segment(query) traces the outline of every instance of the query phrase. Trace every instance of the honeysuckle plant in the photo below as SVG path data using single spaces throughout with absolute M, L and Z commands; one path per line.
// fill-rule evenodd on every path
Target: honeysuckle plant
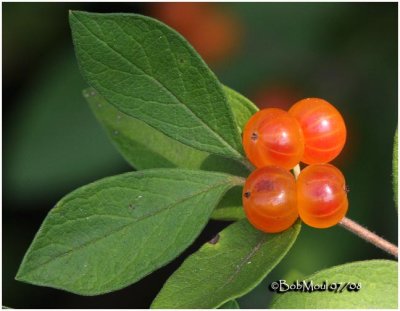
M 240 94 L 221 83 L 197 53 L 180 34 L 158 21 L 144 16 L 132 14 L 100 14 L 72 11 L 69 15 L 76 55 L 81 71 L 89 86 L 83 93 L 93 112 L 116 148 L 133 168 L 131 172 L 98 180 L 74 191 L 62 198 L 48 214 L 27 252 L 16 276 L 17 280 L 37 285 L 51 287 L 81 295 L 100 295 L 129 286 L 176 258 L 195 240 L 210 219 L 235 221 L 184 261 L 168 280 L 152 303 L 152 308 L 239 308 L 235 299 L 253 290 L 284 257 L 295 242 L 301 228 L 300 220 L 283 233 L 267 234 L 253 228 L 246 219 L 242 209 L 241 194 L 243 182 L 253 168 L 244 155 L 241 140 L 241 132 L 245 123 L 258 109 L 253 103 Z M 329 292 L 317 292 L 310 294 L 294 292 L 276 296 L 271 305 L 276 308 L 397 308 L 397 260 L 372 260 L 352 263 L 326 269 L 306 278 L 315 281 L 356 281 L 363 285 L 357 293 L 345 291 L 339 297 Z M 397 148 L 394 154 L 394 177 L 397 183 Z

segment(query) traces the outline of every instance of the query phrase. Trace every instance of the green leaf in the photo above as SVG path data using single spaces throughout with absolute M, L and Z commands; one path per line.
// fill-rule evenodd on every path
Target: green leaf
M 172 309 L 185 308 L 216 308 L 230 300 L 241 296 L 253 289 L 280 261 L 292 246 L 299 232 L 301 227 L 299 222 L 287 230 L 279 234 L 266 234 L 253 228 L 246 219 L 244 219 L 231 225 L 222 231 L 213 243 L 207 243 L 198 251 L 186 259 L 179 269 L 171 276 L 153 302 L 152 308 L 168 308 Z
M 232 186 L 241 182 L 240 178 L 218 173 L 173 169 L 156 169 L 152 170 L 134 172 L 103 179 L 78 189 L 62 199 L 46 218 L 28 251 L 17 274 L 17 279 L 33 284 L 52 287 L 84 295 L 93 295 L 105 293 L 125 287 L 137 281 L 172 260 L 190 245 L 206 224 L 213 209 L 226 191 Z
M 383 260 L 370 260 L 350 263 L 323 270 L 310 276 L 305 280 L 312 280 L 314 284 L 322 284 L 325 280 L 328 284 L 341 282 L 343 287 L 346 282 L 361 284 L 361 288 L 358 292 L 350 291 L 344 289 L 341 293 L 337 293 L 326 291 L 316 291 L 311 293 L 297 292 L 289 292 L 282 294 L 276 294 L 276 298 L 272 303 L 271 308 L 280 308 L 289 309 L 291 308 L 302 309 L 366 309 L 373 308 L 378 309 L 397 308 L 398 285 L 397 274 L 398 265 L 396 261 Z
M 243 209 L 242 202 L 242 192 L 243 186 L 237 186 L 232 188 L 227 192 L 211 215 L 211 218 L 217 220 L 224 220 L 233 221 L 242 219 L 246 217 Z
M 393 184 L 394 198 L 396 210 L 398 207 L 398 130 L 397 128 L 395 134 L 394 138 L 393 155 L 393 166 L 392 164 L 393 170 L 392 176 L 393 180 Z
M 232 89 L 224 85 L 224 89 L 227 99 L 231 106 L 235 119 L 237 126 L 241 133 L 245 125 L 252 115 L 256 113 L 260 109 L 248 99 L 239 93 Z
M 167 136 L 161 132 L 151 127 L 144 122 L 130 116 L 120 111 L 104 99 L 92 88 L 83 91 L 83 93 L 97 119 L 102 125 L 106 131 L 108 136 L 116 148 L 133 167 L 137 169 L 143 169 L 165 167 L 176 167 L 214 171 L 221 171 L 235 175 L 246 176 L 250 173 L 242 164 L 236 161 L 222 156 L 214 155 L 196 149 L 183 144 Z
M 240 307 L 237 301 L 235 300 L 231 300 L 227 302 L 226 303 L 219 307 L 219 309 L 240 309 Z
M 214 171 L 219 171 L 245 177 L 249 175 L 249 170 L 242 164 L 234 160 L 198 150 L 183 144 L 171 138 L 151 127 L 142 121 L 127 115 L 121 112 L 116 108 L 108 103 L 92 87 L 83 91 L 84 96 L 88 102 L 93 112 L 106 131 L 109 138 L 116 148 L 133 167 L 137 169 L 143 169 L 163 167 L 176 167 Z M 235 187 L 229 190 L 219 204 L 217 208 L 213 211 L 212 218 L 219 220 L 237 220 L 245 217 L 242 206 L 241 187 Z M 234 106 L 238 107 L 237 102 Z
M 151 18 L 133 14 L 98 14 L 73 11 L 69 14 L 76 54 L 83 74 L 88 83 L 98 91 L 110 103 L 126 114 L 139 119 L 176 140 L 200 150 L 243 160 L 243 153 L 240 136 L 235 125 L 233 115 L 220 84 L 215 76 L 200 57 L 184 38 L 167 26 Z

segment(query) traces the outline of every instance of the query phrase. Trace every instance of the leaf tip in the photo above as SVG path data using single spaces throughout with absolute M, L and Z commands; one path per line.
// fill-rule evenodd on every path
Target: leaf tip
M 20 266 L 17 272 L 17 273 L 14 278 L 16 281 L 25 282 L 24 274 Z
M 18 270 L 14 278 L 17 281 L 27 283 L 34 284 L 30 274 L 31 271 L 29 265 L 29 260 L 27 260 L 27 255 L 28 257 L 29 250 L 28 250 L 23 259 L 21 263 L 18 268 Z M 28 265 L 27 263 L 28 261 Z
M 74 16 L 80 13 L 82 13 L 82 11 L 74 10 L 70 10 L 68 11 L 69 15 L 70 16 Z
M 85 14 L 85 12 L 76 10 L 69 10 L 68 13 L 70 22 L 71 21 L 72 21 L 77 19 L 79 15 L 81 15 Z
M 76 15 L 75 17 L 76 11 L 72 10 L 69 10 L 68 13 L 68 17 L 71 29 L 73 30 L 73 28 L 72 28 L 74 23 L 76 20 Z
M 69 10 L 68 13 L 70 19 L 74 17 L 76 11 L 72 10 Z

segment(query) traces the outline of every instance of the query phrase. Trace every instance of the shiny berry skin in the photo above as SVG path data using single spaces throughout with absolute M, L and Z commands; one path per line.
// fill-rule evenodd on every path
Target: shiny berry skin
M 297 205 L 300 217 L 304 223 L 312 227 L 319 228 L 327 228 L 336 225 L 345 215 L 348 209 L 347 191 L 344 176 L 335 166 L 328 164 L 317 164 L 306 167 L 299 175 L 297 181 Z
M 298 217 L 298 212 L 296 202 L 296 183 L 293 175 L 286 170 L 275 166 L 267 166 L 253 171 L 248 178 L 244 186 L 242 195 L 244 211 L 250 223 L 259 230 L 269 233 L 274 233 L 283 231 L 291 227 Z
M 288 169 L 291 169 L 299 163 L 303 155 L 304 147 L 304 141 L 302 132 L 297 120 L 287 112 L 281 109 L 275 108 L 268 108 L 259 111 L 250 118 L 245 127 L 243 133 L 243 144 L 245 152 L 249 160 L 258 168 L 270 165 L 274 165 Z
M 301 161 L 307 164 L 327 163 L 337 157 L 342 150 L 346 141 L 346 128 L 345 123 L 339 111 L 333 106 L 325 100 L 317 98 L 308 98 L 299 101 L 292 106 L 289 110 L 289 114 L 295 117 L 299 122 L 303 132 L 305 145 L 304 154 Z

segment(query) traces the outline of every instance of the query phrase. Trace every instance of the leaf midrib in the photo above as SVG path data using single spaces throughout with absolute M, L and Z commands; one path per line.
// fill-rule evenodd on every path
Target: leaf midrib
M 257 253 L 261 246 L 269 240 L 266 236 L 262 236 L 255 246 L 251 248 L 251 249 L 244 258 L 236 269 L 230 276 L 226 283 L 219 288 L 218 287 L 217 292 L 221 292 L 225 286 L 233 281 L 242 270 L 243 267 L 247 261 L 254 257 Z M 180 305 L 173 306 L 173 308 L 183 308 L 188 305 L 182 304 L 178 304 Z M 222 305 L 227 301 L 223 302 L 219 305 L 215 305 L 209 308 L 217 308 L 221 305 Z M 184 291 L 187 287 L 191 287 L 191 285 L 189 285 L 181 288 L 180 291 Z M 232 297 L 227 300 L 228 301 L 235 298 L 237 297 Z M 207 256 L 207 260 L 211 259 Z
M 29 274 L 41 267 L 46 265 L 53 261 L 57 260 L 62 257 L 66 256 L 72 253 L 80 250 L 91 244 L 96 243 L 129 227 L 132 225 L 142 221 L 148 218 L 172 209 L 178 206 L 182 203 L 195 197 L 226 184 L 227 187 L 230 184 L 226 182 L 222 182 L 214 185 L 203 190 L 190 195 L 190 196 L 185 197 L 180 200 L 173 203 L 163 209 L 158 210 L 155 212 L 134 220 L 120 227 L 119 228 L 97 238 L 86 242 L 76 247 L 49 259 L 49 260 L 29 270 L 30 271 L 25 274 Z
M 268 235 L 262 235 L 256 245 L 253 247 L 251 249 L 240 263 L 238 268 L 232 273 L 226 283 L 216 290 L 219 292 L 228 284 L 234 281 L 234 280 L 241 271 L 247 261 L 254 257 L 262 246 L 269 241 Z M 217 305 L 213 305 L 213 306 L 209 308 L 218 308 L 229 300 L 234 299 L 240 296 L 236 294 L 231 296 L 231 297 Z M 172 307 L 174 308 L 184 308 L 185 306 L 184 302 L 181 302 L 184 304 L 179 304 Z M 285 254 L 287 253 L 294 241 L 292 241 L 287 247 Z M 290 239 L 292 238 L 293 234 L 296 235 L 295 229 L 292 233 L 291 231 Z M 274 268 L 270 268 L 269 270 L 265 272 L 265 276 L 266 275 Z M 278 263 L 279 261 L 284 255 L 278 257 Z M 185 290 L 182 287 L 181 290 Z M 276 262 L 275 265 L 276 267 Z M 244 291 L 247 292 L 249 291 Z
M 93 37 L 101 43 L 105 45 L 112 51 L 129 64 L 141 72 L 156 84 L 166 91 L 166 93 L 170 95 L 179 105 L 184 107 L 188 111 L 218 140 L 235 154 L 236 158 L 240 159 L 243 158 L 242 154 L 238 151 L 232 146 L 221 136 L 216 132 L 201 118 L 196 114 L 187 106 L 169 89 L 156 78 L 154 76 L 150 75 L 144 70 L 137 65 L 133 63 L 123 55 L 112 47 L 105 41 L 98 36 L 88 27 L 80 20 L 76 14 L 73 15 L 76 19 L 89 33 L 93 35 Z M 140 46 L 139 42 L 135 41 L 139 44 Z
M 250 251 L 240 263 L 236 269 L 232 274 L 225 284 L 221 287 L 221 289 L 225 287 L 228 284 L 234 281 L 234 280 L 241 271 L 243 267 L 249 260 L 255 256 L 263 244 L 267 242 L 268 240 L 268 236 L 266 235 L 262 235 L 260 240 L 259 241 Z

